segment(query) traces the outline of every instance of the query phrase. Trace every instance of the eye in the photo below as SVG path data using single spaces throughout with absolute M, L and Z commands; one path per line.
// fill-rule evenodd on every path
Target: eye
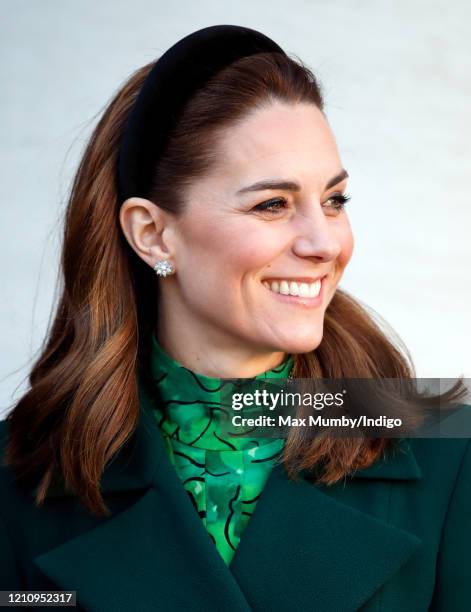
M 336 211 L 343 211 L 347 202 L 351 199 L 351 196 L 347 195 L 339 194 L 335 194 L 328 199 L 327 202 L 332 201 L 333 205 L 328 207 L 332 208 Z
M 254 206 L 253 210 L 256 210 L 264 212 L 268 212 L 271 214 L 278 214 L 279 211 L 286 207 L 287 201 L 283 198 L 274 198 Z

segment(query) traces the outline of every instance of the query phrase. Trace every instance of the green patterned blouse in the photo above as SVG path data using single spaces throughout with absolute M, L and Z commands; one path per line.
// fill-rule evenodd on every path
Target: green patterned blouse
M 154 404 L 156 418 L 163 436 L 169 458 L 212 540 L 227 565 L 231 562 L 242 534 L 271 471 L 284 446 L 284 438 L 258 438 L 223 436 L 220 404 L 221 379 L 194 373 L 170 357 L 162 348 L 153 333 L 151 356 L 151 374 L 161 400 L 161 405 Z M 254 379 L 287 378 L 293 365 L 293 356 L 289 355 L 286 361 L 275 368 L 254 377 Z

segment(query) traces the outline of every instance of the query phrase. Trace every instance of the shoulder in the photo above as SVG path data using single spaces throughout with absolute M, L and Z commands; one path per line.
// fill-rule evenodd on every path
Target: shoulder
M 448 505 L 457 494 L 463 497 L 462 502 L 471 509 L 471 438 L 417 438 L 408 440 L 421 473 L 420 486 L 421 495 L 432 504 L 439 503 L 440 499 Z
M 429 432 L 430 437 L 416 438 L 408 438 L 407 441 L 411 448 L 425 478 L 436 480 L 452 475 L 458 476 L 458 472 L 469 470 L 469 458 L 471 450 L 471 405 L 464 404 L 450 412 L 450 416 L 441 418 L 439 422 Z
M 44 514 L 36 504 L 36 499 L 35 494 L 37 483 L 33 482 L 26 484 L 20 481 L 15 467 L 5 463 L 5 452 L 7 447 L 9 436 L 9 422 L 6 420 L 0 420 L 0 498 L 2 501 L 0 508 L 0 523 L 3 522 L 9 527 L 27 522 L 33 524 Z
M 9 433 L 9 422 L 4 420 L 0 422 L 0 498 L 2 502 L 0 506 L 0 591 L 3 584 L 14 584 L 21 572 L 10 575 L 10 570 L 15 564 L 32 572 L 32 561 L 36 556 L 60 543 L 81 529 L 87 522 L 88 516 L 82 519 L 82 515 L 76 505 L 74 498 L 68 497 L 48 500 L 38 505 L 36 499 L 36 484 L 25 485 L 19 481 L 14 467 L 5 464 L 5 454 Z
M 17 532 L 14 528 L 19 521 L 20 525 L 23 521 L 25 504 L 21 502 L 21 494 L 19 489 L 15 484 L 14 472 L 11 467 L 4 464 L 4 456 L 7 443 L 8 427 L 8 421 L 0 420 L 0 498 L 2 502 L 0 508 L 0 589 L 20 589 L 22 586 L 19 579 L 18 562 L 14 544 Z
M 468 610 L 471 596 L 469 582 L 469 570 L 471 543 L 471 438 L 445 438 L 441 439 L 413 439 L 412 446 L 423 473 L 424 495 L 429 503 L 421 506 L 423 521 L 429 521 L 437 506 L 443 504 L 439 544 L 435 570 L 436 574 L 434 596 L 429 610 Z
M 0 451 L 2 455 L 3 459 L 3 455 L 4 449 L 6 445 L 8 432 L 8 423 L 6 419 L 2 419 L 4 420 L 0 420 Z M 2 464 L 3 466 L 3 461 Z
M 3 484 L 4 487 L 6 482 L 12 474 L 12 470 L 10 466 L 5 464 L 5 453 L 8 441 L 9 429 L 9 424 L 7 420 L 0 420 L 0 486 Z
M 25 490 L 18 484 L 15 472 L 12 466 L 5 464 L 5 455 L 8 439 L 8 420 L 0 420 L 0 499 L 2 499 L 2 504 L 0 510 L 0 521 L 5 519 L 9 514 L 17 511 L 22 502 L 29 501 Z
M 408 438 L 407 443 L 412 450 L 424 477 L 427 479 L 431 478 L 436 479 L 441 476 L 456 474 L 461 467 L 466 456 L 469 455 L 470 450 L 471 438 L 465 437 L 460 438 Z
M 5 493 L 5 487 L 11 486 L 12 471 L 11 467 L 5 464 L 5 452 L 8 440 L 8 422 L 5 420 L 0 420 L 0 493 Z M 2 494 L 2 500 L 4 497 Z

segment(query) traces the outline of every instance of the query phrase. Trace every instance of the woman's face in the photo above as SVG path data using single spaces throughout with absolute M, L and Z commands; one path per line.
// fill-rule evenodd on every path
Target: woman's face
M 346 180 L 333 134 L 322 113 L 312 104 L 285 105 L 278 103 L 255 112 L 241 123 L 226 132 L 219 145 L 219 164 L 211 174 L 193 184 L 187 193 L 187 210 L 178 220 L 172 243 L 177 274 L 163 280 L 163 286 L 173 277 L 175 282 L 173 297 L 179 301 L 179 313 L 184 312 L 193 327 L 210 337 L 253 346 L 257 351 L 299 353 L 312 351 L 322 340 L 324 315 L 352 253 L 353 237 L 346 212 L 339 210 L 339 196 L 345 192 Z M 288 297 L 272 290 L 271 282 L 278 282 L 278 290 L 306 293 L 306 286 L 300 289 L 300 281 L 312 282 L 322 278 L 319 297 Z M 308 286 L 309 295 L 317 295 L 318 284 Z M 264 212 L 261 205 L 268 201 L 272 202 Z M 273 182 L 271 187 L 260 183 Z

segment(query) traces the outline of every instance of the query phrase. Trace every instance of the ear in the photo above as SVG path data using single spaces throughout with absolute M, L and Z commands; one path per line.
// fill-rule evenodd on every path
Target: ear
M 128 242 L 135 252 L 152 268 L 157 260 L 166 258 L 172 259 L 174 255 L 171 238 L 172 234 L 173 221 L 171 213 L 165 211 L 149 200 L 137 197 L 130 197 L 120 207 L 119 219 L 122 230 Z

